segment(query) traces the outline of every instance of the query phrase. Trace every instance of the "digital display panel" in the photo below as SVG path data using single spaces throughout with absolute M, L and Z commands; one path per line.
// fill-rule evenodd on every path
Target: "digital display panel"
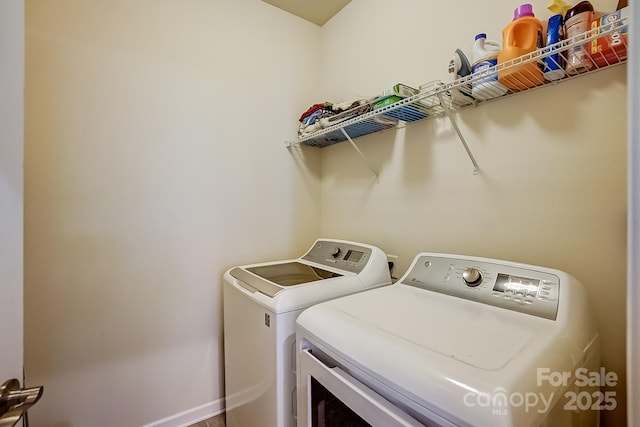
M 350 250 L 349 249 L 344 257 L 345 262 L 346 261 L 355 262 L 359 262 L 362 258 L 365 252 Z
M 499 273 L 497 277 L 493 291 L 504 292 L 508 290 L 514 292 L 520 292 L 526 295 L 535 295 L 537 292 L 540 284 L 540 280 Z

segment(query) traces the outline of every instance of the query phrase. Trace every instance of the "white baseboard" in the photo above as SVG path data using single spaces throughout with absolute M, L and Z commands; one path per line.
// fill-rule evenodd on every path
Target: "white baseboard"
M 186 427 L 196 423 L 218 415 L 224 412 L 224 399 L 218 399 L 218 400 L 210 402 L 171 416 L 155 422 L 148 424 L 142 427 Z

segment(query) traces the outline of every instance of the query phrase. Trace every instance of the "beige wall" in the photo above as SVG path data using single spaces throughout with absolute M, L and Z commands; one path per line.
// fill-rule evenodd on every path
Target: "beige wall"
M 481 168 L 479 175 L 472 175 L 472 166 L 447 119 L 440 118 L 407 125 L 404 130 L 384 132 L 355 141 L 380 174 L 380 183 L 347 143 L 322 149 L 322 234 L 367 241 L 399 256 L 397 275 L 402 275 L 417 252 L 426 251 L 457 253 L 491 257 L 547 266 L 567 271 L 582 281 L 587 289 L 602 336 L 602 365 L 620 376 L 619 386 L 615 388 L 618 410 L 604 414 L 605 426 L 624 426 L 625 402 L 626 185 L 626 71 L 621 67 L 464 111 L 455 116 Z M 475 33 L 486 32 L 492 40 L 500 37 L 501 28 L 511 19 L 514 2 L 471 2 L 437 3 L 414 0 L 355 0 L 322 29 L 325 90 L 331 101 L 372 96 L 400 81 L 414 87 L 434 79 L 447 79 L 447 62 L 454 49 L 458 47 L 470 54 Z M 548 18 L 547 2 L 535 1 L 534 8 L 539 16 Z M 365 43 L 364 33 L 380 28 L 374 43 Z M 593 2 L 601 10 L 615 9 L 615 2 Z
M 312 243 L 319 225 L 317 153 L 307 150 L 291 154 L 284 146 L 284 138 L 296 134 L 295 119 L 319 90 L 308 82 L 317 80 L 319 28 L 256 0 L 132 0 L 29 0 L 26 12 L 27 31 L 26 148 L 25 206 L 26 372 L 31 381 L 45 384 L 45 396 L 31 414 L 32 425 L 47 427 L 144 425 L 188 411 L 159 425 L 172 426 L 223 407 L 221 274 L 232 265 L 297 256 Z

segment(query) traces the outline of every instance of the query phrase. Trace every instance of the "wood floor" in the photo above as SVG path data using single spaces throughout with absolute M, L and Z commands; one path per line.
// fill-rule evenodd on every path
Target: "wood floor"
M 191 427 L 225 427 L 225 419 L 224 414 L 221 414 L 214 417 L 199 422 L 190 426 Z

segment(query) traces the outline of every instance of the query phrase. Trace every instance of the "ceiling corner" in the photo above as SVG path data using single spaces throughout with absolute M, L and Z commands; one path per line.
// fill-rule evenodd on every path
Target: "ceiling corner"
M 294 15 L 321 26 L 334 16 L 348 4 L 352 0 L 261 0 L 266 3 L 270 4 Z

